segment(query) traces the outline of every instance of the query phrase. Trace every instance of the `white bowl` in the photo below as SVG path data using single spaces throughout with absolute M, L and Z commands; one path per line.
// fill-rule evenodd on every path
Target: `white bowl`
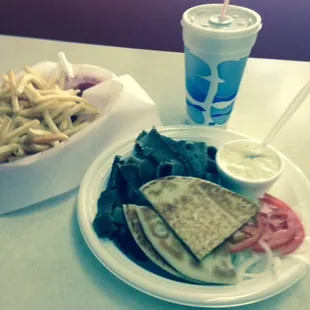
M 128 257 L 109 239 L 97 237 L 92 224 L 97 211 L 97 200 L 107 184 L 113 161 L 115 155 L 128 156 L 132 151 L 136 137 L 128 140 L 115 145 L 101 154 L 91 166 L 87 172 L 80 187 L 77 207 L 78 221 L 83 236 L 87 244 L 95 256 L 110 272 L 129 285 L 141 291 L 154 297 L 175 303 L 196 307 L 210 307 L 219 308 L 236 306 L 253 303 L 260 301 L 280 293 L 294 284 L 304 275 L 308 267 L 306 263 L 298 263 L 286 258 L 276 269 L 277 278 L 270 274 L 266 274 L 266 276 L 245 281 L 237 285 L 196 285 L 179 282 L 166 277 L 156 269 L 150 270 L 149 265 L 139 265 Z M 283 156 L 285 168 L 282 174 L 269 193 L 282 199 L 292 206 L 297 213 L 304 221 L 304 226 L 308 235 L 310 227 L 310 185 L 303 173 L 289 160 Z M 195 126 L 172 126 L 158 128 L 160 133 L 177 140 L 204 141 L 211 145 L 218 147 L 227 142 L 238 139 L 248 139 L 250 138 L 236 132 L 209 127 Z M 119 289 L 114 286 L 114 290 Z
M 233 191 L 245 196 L 251 200 L 255 200 L 263 196 L 272 186 L 279 178 L 283 171 L 283 162 L 281 157 L 275 149 L 269 146 L 265 147 L 274 157 L 277 162 L 277 170 L 271 175 L 265 178 L 260 178 L 256 180 L 240 176 L 228 169 L 222 157 L 226 149 L 232 145 L 237 144 L 251 144 L 250 147 L 258 146 L 260 142 L 253 140 L 242 140 L 236 140 L 226 143 L 222 146 L 219 149 L 216 156 L 216 160 L 217 166 L 223 182 L 223 186 Z
M 94 122 L 81 131 L 72 136 L 68 141 L 46 151 L 29 156 L 14 162 L 0 164 L 0 214 L 10 212 L 39 202 L 66 192 L 79 186 L 80 182 L 88 167 L 100 152 L 105 144 L 97 142 L 105 139 L 109 140 L 109 135 L 104 133 L 101 129 L 105 121 L 105 117 L 107 108 L 111 103 L 113 93 L 121 91 L 122 87 L 121 83 L 112 80 L 116 75 L 109 70 L 91 65 L 75 64 L 73 66 L 75 73 L 94 76 L 98 80 L 105 81 L 107 97 L 100 102 L 100 105 L 96 105 L 100 112 L 100 117 Z M 32 68 L 47 78 L 57 73 L 59 69 L 58 63 L 46 61 L 35 64 Z M 87 91 L 83 93 L 83 97 L 87 96 Z M 21 76 L 21 73 L 17 73 L 17 77 Z M 85 98 L 91 103 L 91 99 Z

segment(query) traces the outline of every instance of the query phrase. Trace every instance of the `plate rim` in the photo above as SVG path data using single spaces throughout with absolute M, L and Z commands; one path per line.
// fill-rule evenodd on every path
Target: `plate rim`
M 103 259 L 96 246 L 94 246 L 92 239 L 88 232 L 89 226 L 87 210 L 82 207 L 86 205 L 84 200 L 85 196 L 85 191 L 89 190 L 88 178 L 101 162 L 103 158 L 108 158 L 111 153 L 114 153 L 118 150 L 132 144 L 136 138 L 137 134 L 115 143 L 110 147 L 99 155 L 88 169 L 81 183 L 78 195 L 77 212 L 78 223 L 83 237 L 88 247 L 101 264 L 114 275 L 125 283 L 142 292 L 153 297 L 173 303 L 192 307 L 213 308 L 235 307 L 248 304 L 252 304 L 269 298 L 279 294 L 295 284 L 305 275 L 307 271 L 306 266 L 301 265 L 297 268 L 298 274 L 293 280 L 285 285 L 273 290 L 270 293 L 266 292 L 265 295 L 259 296 L 251 300 L 240 301 L 238 302 L 229 301 L 221 304 L 221 302 L 208 303 L 208 299 L 205 304 L 200 301 L 189 301 L 189 298 L 182 299 L 182 297 L 177 299 L 162 292 L 146 289 L 143 284 L 149 281 L 138 275 L 134 275 L 134 280 L 128 279 L 133 273 L 125 269 L 127 267 L 118 268 L 107 263 L 108 258 Z M 249 136 L 235 131 L 213 127 L 207 127 L 183 125 L 175 126 L 164 126 L 155 128 L 162 134 L 173 135 L 174 130 L 180 135 L 180 132 L 189 133 L 192 131 L 200 131 L 203 133 L 206 129 L 208 132 L 207 136 L 212 136 L 211 131 L 221 133 L 227 133 L 247 139 L 257 140 Z M 288 158 L 278 151 L 281 156 L 293 167 L 306 185 L 310 188 L 310 183 L 303 171 Z M 103 239 L 96 237 L 98 242 Z M 117 273 L 116 269 L 123 270 Z M 126 255 L 122 254 L 125 258 L 129 259 Z M 143 269 L 144 272 L 151 273 L 148 271 Z M 142 281 L 138 285 L 137 280 Z M 137 267 L 142 268 L 133 262 Z M 111 240 L 107 242 L 112 244 Z M 106 170 L 104 174 L 108 174 Z M 209 139 L 206 136 L 205 140 Z M 92 225 L 90 224 L 92 230 Z

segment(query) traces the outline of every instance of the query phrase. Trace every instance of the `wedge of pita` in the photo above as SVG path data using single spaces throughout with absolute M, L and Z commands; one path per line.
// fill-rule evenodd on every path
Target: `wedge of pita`
M 179 277 L 183 277 L 173 268 L 164 260 L 162 258 L 154 249 L 152 245 L 148 240 L 144 233 L 138 217 L 136 209 L 140 208 L 135 205 L 123 205 L 124 214 L 130 231 L 134 239 L 141 249 L 146 255 L 149 259 L 164 270 L 173 275 Z
M 170 274 L 176 277 L 180 278 L 189 282 L 202 283 L 199 281 L 195 281 L 195 279 L 191 279 L 185 276 L 172 267 L 160 256 L 148 239 L 145 234 L 139 220 L 137 210 L 141 207 L 134 205 L 129 204 L 127 205 L 123 205 L 124 215 L 130 231 L 134 239 L 138 245 L 148 258 L 156 265 Z
M 237 281 L 236 271 L 232 264 L 230 255 L 224 246 L 219 247 L 213 251 L 200 262 L 195 258 L 168 226 L 154 210 L 148 207 L 139 207 L 136 210 L 140 222 L 144 232 L 149 241 L 156 250 L 168 263 L 185 276 L 193 279 L 207 283 L 230 284 L 235 284 Z
M 252 218 L 258 212 L 259 208 L 256 204 L 218 185 L 198 178 L 174 176 L 170 176 L 149 182 L 141 187 L 140 191 L 162 218 L 193 254 L 200 261 L 208 254 Z

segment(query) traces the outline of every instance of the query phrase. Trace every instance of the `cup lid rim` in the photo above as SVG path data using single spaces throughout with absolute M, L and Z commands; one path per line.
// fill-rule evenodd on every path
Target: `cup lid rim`
M 199 25 L 193 24 L 190 20 L 191 14 L 205 8 L 221 8 L 223 4 L 205 4 L 201 5 L 195 6 L 188 9 L 184 12 L 182 17 L 181 24 L 184 30 L 186 30 L 194 32 L 198 35 L 205 37 L 220 39 L 235 39 L 250 36 L 259 32 L 262 27 L 262 19 L 260 15 L 255 11 L 245 7 L 233 5 L 229 5 L 230 8 L 238 9 L 249 13 L 255 18 L 256 22 L 252 25 L 247 28 L 241 29 L 236 29 L 227 31 L 223 29 L 219 29 L 205 28 Z

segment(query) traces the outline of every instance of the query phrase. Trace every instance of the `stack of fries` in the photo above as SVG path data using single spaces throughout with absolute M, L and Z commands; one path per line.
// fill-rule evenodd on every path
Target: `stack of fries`
M 68 140 L 70 136 L 81 130 L 98 117 L 99 111 L 88 103 L 86 100 L 78 96 L 81 90 L 75 89 L 65 89 L 66 74 L 62 73 L 47 79 L 37 72 L 27 66 L 24 70 L 21 77 L 17 79 L 12 69 L 3 78 L 3 83 L 0 89 L 0 163 L 13 161 L 35 153 L 44 151 L 55 146 L 63 141 Z

